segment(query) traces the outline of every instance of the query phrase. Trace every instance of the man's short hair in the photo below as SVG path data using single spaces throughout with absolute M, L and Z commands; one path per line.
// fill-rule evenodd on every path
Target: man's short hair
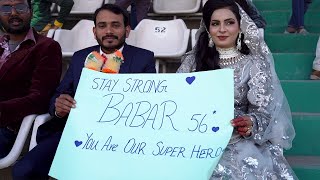
M 27 3 L 30 9 L 32 9 L 31 0 L 27 0 Z
M 28 5 L 30 9 L 32 9 L 31 0 L 27 0 Z
M 114 4 L 105 4 L 103 5 L 95 11 L 93 19 L 94 21 L 95 26 L 96 24 L 96 19 L 99 12 L 103 10 L 107 10 L 112 12 L 113 13 L 118 15 L 121 14 L 123 15 L 124 25 L 127 26 L 129 25 L 129 15 L 127 11 L 119 6 Z

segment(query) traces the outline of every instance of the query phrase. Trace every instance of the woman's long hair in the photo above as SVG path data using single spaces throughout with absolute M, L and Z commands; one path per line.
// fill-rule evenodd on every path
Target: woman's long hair
M 214 45 L 212 48 L 208 47 L 209 40 L 209 36 L 206 30 L 199 35 L 199 38 L 196 47 L 196 71 L 202 71 L 220 69 L 218 62 L 219 62 L 219 54 Z M 231 10 L 234 14 L 240 26 L 240 22 L 241 18 L 239 13 L 239 9 L 237 5 L 234 0 L 208 0 L 204 6 L 202 11 L 203 15 L 203 20 L 206 28 L 209 32 L 210 23 L 211 21 L 211 17 L 214 11 L 218 9 L 227 8 Z M 241 48 L 240 52 L 244 54 L 249 54 L 249 49 L 245 44 L 243 41 L 244 37 L 243 33 L 241 39 Z

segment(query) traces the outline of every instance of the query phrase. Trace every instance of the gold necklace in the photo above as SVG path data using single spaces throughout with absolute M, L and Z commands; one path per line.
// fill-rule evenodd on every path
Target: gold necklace
M 224 59 L 220 59 L 219 64 L 220 67 L 225 67 L 231 65 L 233 65 L 241 61 L 245 56 L 246 55 L 242 55 L 240 54 L 236 57 L 235 57 Z
M 218 48 L 218 47 L 216 48 L 219 53 L 219 60 L 220 58 L 219 65 L 221 67 L 223 67 L 235 64 L 236 63 L 243 59 L 244 55 L 241 54 L 236 48 L 237 47 L 225 48 Z

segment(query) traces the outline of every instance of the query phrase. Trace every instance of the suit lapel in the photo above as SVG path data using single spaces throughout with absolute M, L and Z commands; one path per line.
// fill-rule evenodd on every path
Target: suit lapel
M 130 72 L 130 68 L 132 61 L 133 55 L 132 55 L 130 46 L 126 44 L 124 44 L 124 47 L 122 53 L 124 57 L 124 62 L 121 66 L 120 68 L 120 72 L 118 73 L 130 73 L 131 71 Z
M 0 79 L 2 79 L 8 70 L 12 69 L 16 64 L 22 62 L 20 61 L 24 61 L 31 48 L 27 47 L 24 47 L 19 50 L 12 53 L 7 61 L 5 62 L 0 70 Z
M 92 50 L 93 51 L 98 51 L 96 52 L 100 53 L 100 46 L 98 45 L 96 46 L 94 46 Z

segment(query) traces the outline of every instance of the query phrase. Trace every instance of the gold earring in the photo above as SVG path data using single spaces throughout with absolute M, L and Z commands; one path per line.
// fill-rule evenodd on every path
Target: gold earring
M 211 38 L 210 34 L 208 34 L 209 38 L 208 47 L 210 47 L 210 48 L 214 47 L 214 43 L 212 37 Z
M 237 40 L 237 49 L 240 51 L 242 47 L 241 46 L 241 40 L 242 32 L 240 32 Z

